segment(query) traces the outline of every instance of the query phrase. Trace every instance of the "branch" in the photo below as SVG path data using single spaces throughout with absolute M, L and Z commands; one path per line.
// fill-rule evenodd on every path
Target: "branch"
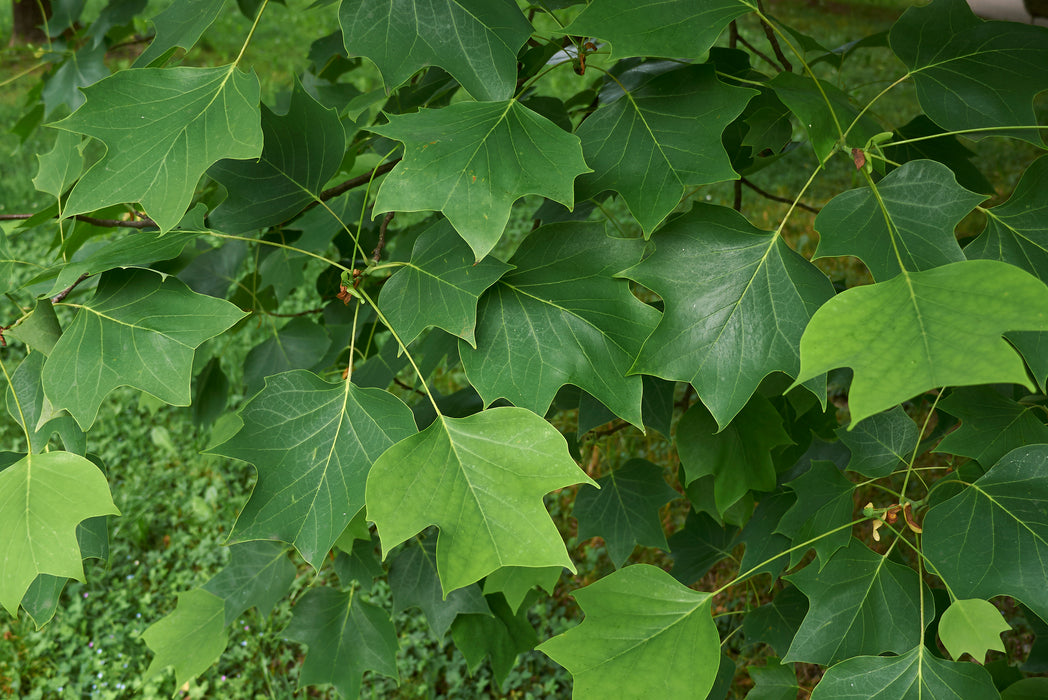
M 785 197 L 781 197 L 768 192 L 762 189 L 743 177 L 740 182 L 758 194 L 770 200 L 786 204 L 793 204 L 794 200 Z M 808 205 L 801 202 L 797 202 L 796 206 L 812 213 L 817 214 L 822 210 Z
M 783 53 L 776 36 L 772 28 L 768 22 L 764 20 L 763 16 L 764 12 L 763 4 L 761 0 L 757 0 L 757 6 L 761 16 L 761 23 L 767 38 L 776 56 L 787 72 L 792 72 L 792 66 Z
M 773 59 L 762 52 L 750 43 L 740 34 L 738 36 L 738 41 L 755 55 L 762 59 L 778 71 L 782 68 Z
M 155 221 L 143 215 L 139 220 L 132 220 L 100 219 L 84 215 L 75 215 L 75 220 L 101 227 L 114 228 L 132 228 L 136 229 L 159 228 Z M 0 221 L 29 220 L 36 214 L 0 214 Z
M 90 276 L 89 273 L 83 273 L 76 281 L 53 297 L 51 299 L 52 304 L 56 304 L 59 303 L 65 299 L 73 289 Z
M 394 217 L 395 213 L 391 211 L 386 214 L 380 226 L 378 240 L 376 247 L 373 252 L 372 258 L 373 262 L 377 264 L 380 259 L 381 253 L 385 243 L 385 236 L 389 224 Z
M 382 175 L 390 171 L 401 159 L 397 159 L 378 166 L 373 170 L 356 177 L 350 179 L 340 184 L 321 192 L 320 197 L 320 201 L 326 201 L 357 187 L 367 184 L 371 179 Z M 314 202 L 306 207 L 306 211 L 314 206 L 318 203 Z

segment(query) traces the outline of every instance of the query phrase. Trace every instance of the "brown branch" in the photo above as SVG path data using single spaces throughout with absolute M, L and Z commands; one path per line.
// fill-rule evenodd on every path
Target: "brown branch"
M 378 166 L 373 170 L 356 177 L 350 179 L 340 184 L 321 192 L 320 197 L 320 201 L 326 201 L 357 187 L 364 185 L 371 181 L 373 178 L 378 177 L 390 171 L 402 159 L 397 159 Z M 306 209 L 316 206 L 316 202 L 312 202 Z
M 776 36 L 771 26 L 762 18 L 761 23 L 767 38 L 776 56 L 784 68 L 788 72 L 792 72 L 792 66 L 783 53 Z M 764 10 L 762 0 L 757 0 L 757 8 L 763 16 Z
M 51 299 L 52 304 L 56 304 L 59 303 L 65 299 L 73 289 L 90 276 L 89 273 L 83 273 L 76 281 L 53 297 Z
M 285 313 L 269 312 L 262 309 L 261 312 L 274 317 L 294 317 L 303 316 L 316 313 L 320 313 L 324 311 L 326 307 L 318 307 L 315 308 L 293 313 Z
M 734 19 L 729 25 L 729 48 L 735 49 L 737 45 L 739 37 L 737 22 Z
M 757 56 L 762 59 L 777 70 L 781 70 L 781 66 L 774 61 L 773 59 L 762 52 L 750 43 L 740 34 L 738 37 L 738 41 L 750 51 Z
M 768 192 L 762 189 L 743 177 L 740 182 L 758 194 L 767 199 L 790 205 L 794 204 L 794 200 L 776 195 Z M 818 208 L 810 206 L 801 202 L 797 202 L 796 206 L 812 213 L 817 214 L 822 210 Z
M 388 226 L 394 217 L 395 213 L 392 211 L 387 213 L 383 220 L 379 230 L 378 242 L 373 252 L 372 258 L 373 262 L 377 264 L 380 259 L 381 253 L 385 243 L 385 237 Z
M 742 183 L 739 179 L 733 182 L 733 204 L 732 208 L 737 211 L 741 212 L 742 204 Z
M 75 215 L 75 220 L 101 227 L 114 228 L 132 228 L 137 229 L 158 228 L 156 222 L 149 218 L 144 216 L 140 219 L 131 221 L 127 220 L 105 219 L 100 219 L 84 215 Z M 0 214 L 0 221 L 29 220 L 36 214 Z

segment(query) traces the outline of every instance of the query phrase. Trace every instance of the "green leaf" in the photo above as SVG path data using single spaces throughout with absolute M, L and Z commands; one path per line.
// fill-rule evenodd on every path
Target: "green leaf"
M 45 109 L 45 119 L 61 107 L 66 107 L 70 111 L 77 109 L 84 101 L 82 89 L 108 76 L 109 71 L 104 62 L 106 47 L 102 45 L 85 45 L 74 53 L 70 53 L 66 59 L 46 80 L 41 93 Z
M 792 666 L 779 663 L 778 659 L 773 657 L 768 659 L 767 663 L 764 667 L 754 666 L 747 667 L 747 671 L 754 682 L 755 686 L 751 692 L 747 694 L 747 700 L 796 700 L 799 691 L 796 674 Z
M 1044 697 L 1048 696 L 1048 678 L 1040 677 L 1035 678 L 1025 678 L 1010 685 L 1001 693 L 1001 700 L 1039 700 Z
M 12 290 L 15 286 L 14 270 L 16 263 L 22 263 L 22 261 L 15 259 L 9 245 L 6 232 L 0 227 L 0 293 L 6 293 Z
M 337 172 L 345 154 L 345 133 L 336 111 L 326 109 L 316 101 L 296 82 L 287 112 L 279 115 L 263 105 L 261 109 L 261 125 L 264 141 L 260 160 L 221 160 L 212 166 L 207 173 L 226 188 L 229 196 L 210 214 L 210 221 L 217 229 L 234 234 L 265 228 L 282 222 L 301 211 L 310 202 L 319 201 L 321 191 L 329 179 Z
M 775 531 L 787 536 L 797 545 L 818 538 L 812 545 L 818 555 L 821 567 L 825 567 L 832 557 L 840 548 L 848 546 L 851 535 L 850 529 L 842 526 L 850 523 L 853 509 L 853 496 L 856 486 L 844 476 L 831 461 L 812 461 L 809 470 L 787 484 L 796 494 L 797 499 L 780 521 Z M 796 566 L 805 553 L 806 549 L 795 549 L 791 555 L 790 566 Z
M 39 164 L 37 175 L 32 179 L 37 190 L 53 195 L 58 200 L 82 172 L 84 160 L 81 150 L 82 137 L 71 132 L 59 131 L 52 151 L 37 156 Z
M 657 292 L 665 301 L 665 312 L 658 326 L 644 344 L 631 371 L 691 383 L 720 426 L 724 428 L 745 405 L 764 377 L 777 370 L 795 377 L 800 366 L 799 344 L 802 332 L 815 310 L 833 295 L 829 280 L 774 233 L 758 230 L 736 212 L 724 207 L 696 204 L 691 211 L 667 225 L 654 236 L 655 253 L 621 274 Z
M 597 37 L 611 42 L 613 57 L 646 56 L 688 59 L 702 57 L 729 23 L 752 10 L 752 6 L 738 0 L 710 0 L 699 3 L 689 0 L 606 0 L 599 3 L 591 3 L 564 31 L 567 35 Z
M 253 394 L 261 389 L 266 378 L 291 370 L 311 368 L 324 357 L 331 343 L 331 339 L 324 326 L 302 316 L 292 319 L 277 330 L 271 320 L 267 321 L 270 325 L 270 335 L 263 342 L 251 349 L 244 361 L 244 385 L 246 393 Z
M 883 281 L 895 276 L 902 270 L 918 271 L 965 260 L 954 232 L 956 225 L 986 197 L 969 191 L 959 186 L 953 172 L 943 164 L 928 159 L 905 163 L 874 186 L 847 191 L 834 197 L 816 217 L 815 226 L 820 235 L 816 257 L 856 255 L 865 263 L 876 280 Z
M 497 685 L 503 685 L 518 656 L 533 649 L 538 642 L 538 638 L 528 616 L 529 602 L 515 614 L 501 597 L 493 596 L 487 600 L 493 614 L 485 615 L 467 614 L 457 617 L 452 627 L 452 637 L 465 658 L 470 672 L 474 673 L 486 656 L 490 659 L 493 676 Z
M 540 417 L 522 408 L 507 407 L 486 410 L 464 418 L 439 417 L 426 429 L 395 444 L 375 462 L 368 477 L 366 495 L 369 518 L 376 524 L 385 552 L 433 524 L 441 529 L 437 545 L 437 567 L 445 596 L 453 590 L 467 586 L 503 566 L 564 566 L 575 572 L 556 527 L 542 505 L 541 497 L 547 492 L 577 483 L 594 483 L 570 458 L 562 435 Z
M 224 625 L 231 625 L 249 608 L 256 607 L 261 615 L 266 616 L 288 591 L 295 577 L 295 567 L 289 558 L 287 546 L 281 542 L 269 541 L 254 541 L 233 545 L 230 549 L 231 561 L 201 588 L 224 601 Z
M 404 143 L 405 157 L 384 179 L 374 208 L 374 214 L 391 211 L 442 211 L 480 260 L 495 246 L 507 224 L 512 203 L 525 194 L 540 194 L 571 208 L 574 202 L 573 181 L 577 175 L 588 172 L 578 137 L 567 133 L 543 117 L 512 100 L 508 102 L 457 103 L 441 109 L 424 109 L 408 115 L 389 115 L 389 124 L 370 129 L 381 135 Z
M 180 47 L 188 51 L 192 48 L 203 33 L 217 18 L 227 0 L 182 0 L 169 6 L 151 19 L 155 28 L 155 38 L 143 53 L 139 56 L 134 65 L 138 67 L 147 66 L 176 47 Z
M 596 481 L 600 490 L 580 489 L 574 504 L 573 515 L 579 523 L 578 534 L 579 542 L 600 535 L 605 541 L 609 557 L 616 568 L 621 567 L 637 545 L 669 550 L 659 513 L 661 507 L 680 495 L 665 482 L 662 468 L 644 459 L 633 459 Z
M 195 678 L 218 660 L 226 646 L 228 639 L 224 618 L 225 605 L 221 598 L 203 589 L 194 589 L 178 595 L 178 603 L 174 611 L 148 627 L 140 636 L 155 654 L 143 678 L 150 678 L 170 666 L 174 667 L 176 688 Z
M 800 342 L 801 368 L 798 383 L 837 367 L 851 367 L 855 372 L 848 399 L 853 425 L 931 388 L 989 383 L 1029 383 L 1022 360 L 1000 335 L 1012 330 L 1048 330 L 1048 290 L 1042 282 L 1012 265 L 989 260 L 954 263 L 922 272 L 905 272 L 885 282 L 848 289 L 822 306 L 812 318 Z
M 868 477 L 876 478 L 888 476 L 902 464 L 908 464 L 920 438 L 917 425 L 899 405 L 887 411 L 871 416 L 852 430 L 839 428 L 835 431 L 838 437 L 852 453 L 847 468 Z
M 112 500 L 106 478 L 92 462 L 71 452 L 53 452 L 26 455 L 0 472 L 0 560 L 5 564 L 0 569 L 0 605 L 16 616 L 19 604 L 33 580 L 42 573 L 84 581 L 80 547 L 76 538 L 76 525 L 90 517 L 119 513 Z
M 967 456 L 986 466 L 994 464 L 1012 450 L 1029 444 L 1048 443 L 1048 427 L 1041 420 L 1039 406 L 1017 403 L 990 387 L 964 387 L 953 391 L 948 397 L 939 402 L 939 408 L 962 420 L 961 427 L 947 435 L 935 448 L 936 452 Z
M 84 435 L 74 420 L 65 412 L 56 410 L 44 393 L 42 381 L 42 371 L 45 358 L 40 352 L 31 352 L 12 374 L 6 397 L 7 411 L 17 423 L 22 424 L 29 437 L 29 452 L 39 453 L 44 451 L 53 433 L 58 432 L 62 437 L 64 443 L 84 443 Z M 77 452 L 72 444 L 63 444 L 66 451 Z
M 530 234 L 510 262 L 517 266 L 482 296 L 478 310 L 476 350 L 460 341 L 460 355 L 468 378 L 487 404 L 501 397 L 541 415 L 547 411 L 558 389 L 568 383 L 582 388 L 618 415 L 638 427 L 642 426 L 642 378 L 625 376 L 639 349 L 658 321 L 658 312 L 632 295 L 628 282 L 612 275 L 640 259 L 644 245 L 640 240 L 607 237 L 602 224 L 567 222 L 545 226 Z
M 505 100 L 513 94 L 516 78 L 516 55 L 532 32 L 532 27 L 514 3 L 507 0 L 397 0 L 387 3 L 375 3 L 368 0 L 343 0 L 340 6 L 339 19 L 347 51 L 351 54 L 368 56 L 378 66 L 388 90 L 397 87 L 422 68 L 431 64 L 447 70 L 477 101 Z
M 564 568 L 558 566 L 550 567 L 531 567 L 507 566 L 502 567 L 488 575 L 484 581 L 483 591 L 486 597 L 501 592 L 511 610 L 517 615 L 521 605 L 529 593 L 536 587 L 540 587 L 552 596 L 556 584 Z
M 406 547 L 390 562 L 389 583 L 392 594 L 394 615 L 415 606 L 422 611 L 431 630 L 438 639 L 442 639 L 457 617 L 461 614 L 490 615 L 489 607 L 479 586 L 473 585 L 453 591 L 444 598 L 437 571 L 436 538 L 430 537 L 420 541 L 417 546 Z
M 713 66 L 666 64 L 673 69 L 656 72 L 651 63 L 645 63 L 621 74 L 601 92 L 601 106 L 581 124 L 577 131 L 586 161 L 596 171 L 580 178 L 578 198 L 583 199 L 609 189 L 618 191 L 647 236 L 678 205 L 687 188 L 737 178 L 721 140 L 721 131 L 743 110 L 755 91 L 726 85 L 718 80 Z
M 691 585 L 701 578 L 718 562 L 731 557 L 738 529 L 718 523 L 709 514 L 690 511 L 687 516 L 684 527 L 669 538 L 669 545 L 674 564 L 670 574 L 684 585 Z
M 743 623 L 744 634 L 748 641 L 760 641 L 770 646 L 778 654 L 786 654 L 810 607 L 804 594 L 796 586 L 787 586 L 770 601 L 745 616 Z
M 984 21 L 976 17 L 963 0 L 937 0 L 925 6 L 909 8 L 893 26 L 889 36 L 891 49 L 907 67 L 914 81 L 918 101 L 928 117 L 947 130 L 979 129 L 1002 126 L 1034 125 L 1038 123 L 1032 104 L 1033 97 L 1048 87 L 1048 29 L 1014 22 Z M 1040 145 L 1042 141 L 1040 132 L 1032 130 L 1009 130 L 1003 133 Z
M 52 126 L 100 139 L 106 146 L 106 155 L 82 176 L 67 199 L 63 216 L 89 212 L 112 204 L 139 202 L 164 233 L 178 224 L 189 206 L 198 180 L 207 168 L 221 158 L 258 158 L 264 143 L 258 113 L 259 85 L 256 77 L 230 66 L 213 68 L 130 69 L 119 72 L 85 89 L 86 103 L 72 115 Z
M 960 697 L 966 700 L 996 700 L 1000 697 L 988 672 L 979 665 L 947 661 L 937 658 L 922 645 L 898 656 L 860 656 L 843 661 L 828 670 L 815 688 L 811 700 L 955 700 Z
M 32 619 L 36 629 L 39 630 L 50 622 L 53 618 L 60 602 L 60 597 L 69 579 L 65 577 L 58 577 L 47 574 L 41 574 L 33 580 L 21 602 L 22 609 Z
M 51 353 L 63 333 L 51 300 L 46 298 L 37 300 L 34 309 L 16 325 L 9 330 L 5 331 L 6 335 L 24 343 L 30 348 L 48 356 Z
M 792 440 L 783 428 L 782 418 L 767 398 L 755 394 L 723 431 L 718 432 L 717 422 L 704 405 L 697 402 L 681 417 L 676 434 L 676 443 L 681 462 L 687 470 L 686 486 L 699 477 L 710 475 L 714 477 L 714 494 L 716 507 L 721 516 L 748 491 L 772 491 L 776 484 L 776 473 L 771 454 L 776 447 L 792 444 Z
M 572 593 L 587 616 L 580 625 L 541 644 L 538 649 L 566 668 L 574 678 L 573 697 L 618 697 L 657 693 L 664 697 L 704 697 L 713 685 L 719 663 L 720 648 L 717 628 L 711 616 L 712 594 L 690 590 L 656 567 L 639 563 L 624 568 Z
M 101 277 L 94 298 L 82 305 L 65 304 L 79 308 L 76 316 L 55 345 L 44 366 L 44 391 L 55 407 L 68 410 L 84 430 L 90 427 L 104 398 L 118 386 L 130 386 L 144 391 L 169 404 L 189 406 L 192 363 L 195 348 L 206 340 L 223 332 L 244 316 L 240 310 L 223 300 L 196 294 L 175 278 L 161 276 L 151 271 L 122 269 L 108 272 Z
M 456 233 L 452 225 L 445 219 L 441 219 L 424 231 L 415 242 L 410 262 L 393 274 L 383 286 L 379 299 L 379 307 L 407 346 L 428 327 L 435 326 L 461 338 L 475 348 L 475 330 L 477 315 L 477 304 L 481 294 L 512 267 L 492 257 L 477 262 L 471 250 Z
M 360 691 L 362 675 L 368 670 L 399 680 L 396 662 L 397 640 L 395 629 L 386 612 L 351 592 L 343 592 L 321 587 L 309 590 L 294 607 L 292 620 L 283 633 L 285 638 L 297 641 L 309 647 L 299 675 L 298 686 L 299 690 L 309 685 L 331 684 L 343 698 L 357 698 Z
M 739 568 L 740 574 L 758 575 L 767 572 L 775 581 L 789 562 L 789 557 L 785 555 L 778 556 L 791 547 L 793 543 L 790 538 L 776 532 L 779 523 L 796 501 L 794 494 L 785 490 L 778 490 L 761 498 L 756 508 L 738 536 L 738 541 L 746 544 Z
M 1048 446 L 1034 445 L 1012 451 L 961 493 L 930 509 L 923 520 L 923 551 L 956 597 L 989 599 L 998 595 L 1011 595 L 1023 602 L 1043 619 L 1048 617 L 1048 589 L 1044 584 L 1048 574 L 1048 520 L 1045 516 L 1044 504 L 1048 498 L 1048 478 L 1044 473 L 1044 464 L 1048 456 Z
M 292 544 L 314 568 L 319 568 L 327 552 L 364 503 L 364 486 L 370 466 L 392 445 L 417 432 L 409 409 L 397 397 L 378 389 L 361 389 L 346 380 L 334 385 L 306 371 L 297 370 L 267 378 L 265 388 L 245 405 L 240 414 L 245 425 L 229 440 L 208 451 L 254 464 L 259 476 L 250 499 L 238 517 L 230 537 L 237 541 L 277 538 Z
M 1003 618 L 1000 611 L 988 601 L 980 599 L 955 600 L 943 614 L 939 622 L 938 631 L 939 637 L 946 649 L 955 660 L 960 660 L 963 654 L 968 653 L 980 664 L 984 659 L 989 650 L 1004 652 L 1005 648 L 1000 636 L 1002 632 L 1010 631 L 1011 627 Z

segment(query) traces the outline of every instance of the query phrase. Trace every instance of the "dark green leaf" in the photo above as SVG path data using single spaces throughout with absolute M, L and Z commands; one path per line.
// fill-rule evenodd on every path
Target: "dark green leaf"
M 732 548 L 739 529 L 720 524 L 707 514 L 690 511 L 683 528 L 671 536 L 668 543 L 674 563 L 671 573 L 675 579 L 686 585 L 691 585 L 701 578 L 717 563 L 732 556 Z
M 777 658 L 768 658 L 766 666 L 748 666 L 747 670 L 755 685 L 752 691 L 747 694 L 747 700 L 796 700 L 799 691 L 796 674 L 792 665 L 781 664 Z
M 33 580 L 21 602 L 22 609 L 31 617 L 37 630 L 48 624 L 54 616 L 59 604 L 61 595 L 69 579 L 65 577 L 46 574 L 40 574 Z
M 855 490 L 855 484 L 848 480 L 833 463 L 824 461 L 813 461 L 809 470 L 788 484 L 796 494 L 797 500 L 781 519 L 775 531 L 789 537 L 795 546 L 816 539 L 811 545 L 818 555 L 821 567 L 825 567 L 836 551 L 848 545 L 851 537 L 850 527 L 843 527 L 851 522 L 854 505 L 852 495 Z M 795 549 L 791 555 L 790 566 L 795 566 L 806 553 L 807 549 Z
M 786 586 L 773 600 L 747 614 L 743 622 L 743 629 L 747 640 L 760 641 L 770 646 L 778 654 L 786 654 L 809 609 L 809 604 L 805 595 L 796 586 Z
M 739 535 L 738 540 L 746 545 L 739 569 L 741 574 L 757 575 L 767 573 L 776 580 L 790 560 L 788 556 L 781 554 L 793 544 L 790 538 L 776 532 L 780 522 L 796 501 L 794 494 L 786 490 L 779 490 L 768 495 L 762 496 L 755 510 Z M 784 654 L 785 649 L 779 651 Z
M 51 115 L 60 107 L 66 107 L 69 111 L 73 111 L 83 104 L 85 98 L 80 89 L 93 84 L 109 75 L 109 71 L 104 62 L 106 47 L 102 45 L 86 45 L 74 53 L 70 53 L 68 57 L 45 82 L 42 92 L 42 96 L 45 108 L 45 118 Z
M 152 18 L 156 36 L 149 46 L 136 61 L 135 66 L 142 67 L 147 66 L 177 47 L 181 47 L 187 51 L 193 47 L 203 32 L 215 21 L 227 0 L 179 0 Z
M 270 324 L 271 336 L 251 350 L 244 361 L 244 384 L 246 392 L 250 395 L 260 390 L 266 378 L 291 370 L 311 368 L 325 356 L 331 340 L 325 328 L 306 317 L 296 317 L 277 330 L 271 318 L 263 322 Z
M 987 466 L 993 465 L 1013 449 L 1031 444 L 1048 443 L 1048 427 L 1042 422 L 1042 407 L 1015 402 L 989 386 L 956 388 L 946 399 L 939 401 L 939 408 L 962 420 L 961 427 L 947 435 L 935 448 L 936 452 L 968 456 Z
M 279 600 L 284 597 L 295 577 L 295 568 L 288 556 L 288 548 L 284 543 L 272 541 L 254 541 L 233 545 L 230 549 L 231 561 L 201 588 L 224 601 L 224 625 L 230 625 L 249 608 L 256 607 L 261 615 L 268 615 Z
M 912 457 L 920 436 L 917 425 L 902 408 L 898 406 L 889 410 L 870 417 L 851 430 L 840 428 L 836 430 L 837 437 L 851 450 L 851 457 L 847 466 L 848 470 L 857 472 L 865 476 L 875 478 L 888 476 L 902 464 L 908 464 Z
M 525 605 L 515 615 L 501 597 L 493 596 L 487 600 L 493 614 L 465 614 L 457 617 L 452 627 L 452 636 L 456 645 L 466 659 L 470 673 L 475 672 L 485 657 L 489 657 L 496 684 L 502 685 L 515 663 L 518 656 L 534 648 L 538 641 L 535 631 L 527 616 L 529 605 Z

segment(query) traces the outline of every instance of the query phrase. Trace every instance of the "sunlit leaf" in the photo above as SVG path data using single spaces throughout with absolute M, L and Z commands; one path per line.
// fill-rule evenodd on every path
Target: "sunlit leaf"
M 175 667 L 175 687 L 179 687 L 201 674 L 217 660 L 226 647 L 228 637 L 224 619 L 225 604 L 221 598 L 202 589 L 195 589 L 179 594 L 175 610 L 150 626 L 140 635 L 155 655 L 145 673 L 146 678 L 159 673 L 169 666 Z

